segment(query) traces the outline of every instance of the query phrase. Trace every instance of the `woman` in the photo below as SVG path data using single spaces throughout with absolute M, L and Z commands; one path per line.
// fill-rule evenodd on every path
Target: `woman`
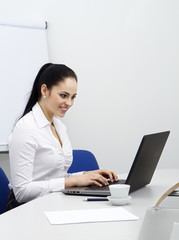
M 33 88 L 24 112 L 22 116 L 14 128 L 12 133 L 9 138 L 9 151 L 11 174 L 11 188 L 9 200 L 12 203 L 10 208 L 16 206 L 20 203 L 24 203 L 51 192 L 60 191 L 66 187 L 79 186 L 86 186 L 91 184 L 95 184 L 99 186 L 108 184 L 107 177 L 112 181 L 117 180 L 117 176 L 114 172 L 106 170 L 100 170 L 85 172 L 81 172 L 73 174 L 66 174 L 72 162 L 72 148 L 64 125 L 59 118 L 64 117 L 66 113 L 73 104 L 77 93 L 77 77 L 73 70 L 64 65 L 48 63 L 41 68 L 34 82 Z

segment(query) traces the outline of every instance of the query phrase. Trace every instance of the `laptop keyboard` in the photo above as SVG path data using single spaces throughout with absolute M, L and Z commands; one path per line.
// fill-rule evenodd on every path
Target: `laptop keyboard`
M 99 190 L 100 188 L 100 191 L 105 191 L 109 190 L 109 185 L 110 185 L 117 184 L 125 184 L 126 179 L 125 181 L 125 179 L 121 179 L 119 180 L 114 182 L 108 181 L 109 184 L 108 186 L 102 186 L 100 187 L 96 185 L 91 185 L 84 190 Z

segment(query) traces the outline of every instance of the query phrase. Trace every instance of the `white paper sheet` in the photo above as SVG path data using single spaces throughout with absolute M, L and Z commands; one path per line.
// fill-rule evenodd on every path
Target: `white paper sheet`
M 121 221 L 138 220 L 139 218 L 128 211 L 121 207 L 116 207 L 114 208 L 92 209 L 82 210 L 60 211 L 50 211 L 44 212 L 48 219 L 50 223 L 54 225 L 57 224 L 67 224 L 84 223 L 97 222 L 116 221 Z

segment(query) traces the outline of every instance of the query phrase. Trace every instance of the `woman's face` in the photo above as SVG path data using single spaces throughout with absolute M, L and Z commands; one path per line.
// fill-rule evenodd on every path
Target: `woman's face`
M 43 104 L 40 104 L 48 120 L 51 121 L 54 115 L 56 115 L 60 117 L 64 117 L 69 108 L 74 104 L 74 100 L 77 94 L 77 83 L 75 79 L 70 77 L 64 80 L 57 85 L 53 86 L 49 91 L 44 83 L 41 88 L 42 96 L 46 96 L 46 98 L 42 97 L 40 101 Z

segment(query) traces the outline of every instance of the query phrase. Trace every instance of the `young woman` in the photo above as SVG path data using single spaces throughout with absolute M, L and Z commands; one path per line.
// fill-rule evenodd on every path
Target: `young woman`
M 73 104 L 77 93 L 77 77 L 73 70 L 66 66 L 61 64 L 56 64 L 48 63 L 41 68 L 35 80 L 29 99 L 22 116 L 14 128 L 9 138 L 9 151 L 11 175 L 11 188 L 9 196 L 8 209 L 18 206 L 19 203 L 24 203 L 41 196 L 52 192 L 59 191 L 67 187 L 76 186 L 86 186 L 91 184 L 95 184 L 99 186 L 108 184 L 107 177 L 112 181 L 117 181 L 117 176 L 114 172 L 106 170 L 100 170 L 85 172 L 81 172 L 73 174 L 66 174 L 72 162 L 72 148 L 64 125 L 59 118 L 64 117 L 66 113 Z

